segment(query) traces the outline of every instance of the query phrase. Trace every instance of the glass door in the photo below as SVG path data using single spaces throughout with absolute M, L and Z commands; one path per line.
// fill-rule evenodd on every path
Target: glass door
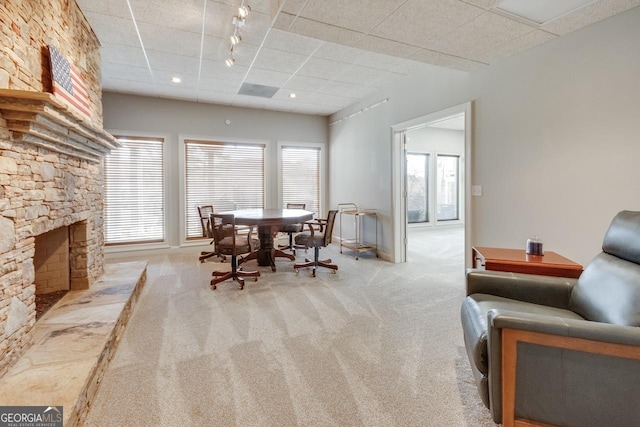
M 407 217 L 408 223 L 423 223 L 429 221 L 429 161 L 430 155 L 427 153 L 407 153 Z
M 437 221 L 444 221 L 459 220 L 459 190 L 460 186 L 459 165 L 459 156 L 455 155 L 443 155 L 437 154 L 437 188 L 436 192 L 437 196 L 436 215 Z

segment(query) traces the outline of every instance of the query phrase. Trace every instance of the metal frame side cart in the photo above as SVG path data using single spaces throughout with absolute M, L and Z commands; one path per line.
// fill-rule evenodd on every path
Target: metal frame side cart
M 340 225 L 339 229 L 340 247 L 340 253 L 343 253 L 343 246 L 355 252 L 355 259 L 358 260 L 360 252 L 371 251 L 378 257 L 377 248 L 377 214 L 375 209 L 359 209 L 355 203 L 339 203 L 338 208 L 340 215 Z M 374 243 L 366 242 L 363 239 L 366 223 L 371 221 L 365 221 L 366 217 L 372 217 L 375 228 L 374 232 L 375 238 Z M 353 217 L 353 227 L 354 235 L 352 239 L 343 238 L 343 225 L 345 216 Z

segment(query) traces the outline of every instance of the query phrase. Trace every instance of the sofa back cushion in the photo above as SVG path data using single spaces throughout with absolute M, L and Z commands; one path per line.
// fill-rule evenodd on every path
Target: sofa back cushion
M 614 218 L 605 236 L 603 244 L 603 250 L 587 267 L 580 277 L 571 295 L 569 308 L 583 317 L 589 320 L 628 326 L 640 326 L 640 212 L 622 211 Z

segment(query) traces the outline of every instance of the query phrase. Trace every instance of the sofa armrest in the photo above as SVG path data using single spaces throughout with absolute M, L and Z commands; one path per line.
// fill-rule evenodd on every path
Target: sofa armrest
M 516 408 L 520 405 L 516 401 L 516 377 L 521 378 L 519 386 L 531 392 L 523 398 L 529 408 L 522 410 L 528 419 L 563 425 L 568 420 L 555 418 L 551 409 L 542 415 L 553 418 L 537 419 L 538 411 L 530 409 L 532 400 L 541 399 L 540 407 L 550 407 L 548 399 L 554 402 L 565 402 L 566 395 L 552 396 L 539 390 L 541 384 L 547 384 L 567 380 L 571 375 L 570 358 L 558 357 L 558 351 L 570 350 L 583 355 L 573 357 L 593 357 L 592 361 L 581 360 L 582 365 L 587 367 L 588 373 L 555 388 L 553 392 L 580 395 L 580 390 L 571 389 L 583 380 L 588 381 L 601 375 L 608 377 L 612 366 L 623 376 L 615 381 L 615 386 L 627 393 L 633 389 L 634 396 L 638 390 L 638 365 L 640 361 L 640 328 L 510 311 L 502 310 L 490 310 L 488 314 L 489 330 L 488 342 L 490 367 L 489 372 L 491 410 L 495 420 L 502 420 L 506 427 L 516 418 Z M 527 365 L 517 363 L 520 353 L 533 350 L 520 347 L 521 343 L 536 345 L 544 355 L 544 368 L 557 363 L 562 367 L 552 375 L 536 368 L 534 377 L 517 372 Z M 610 397 L 601 395 L 596 386 L 587 406 L 600 407 Z M 629 362 L 622 363 L 615 361 L 634 359 L 637 363 L 631 367 L 625 367 Z M 555 413 L 570 417 L 572 412 L 564 409 Z M 608 388 L 604 393 L 608 395 L 616 394 Z M 528 386 L 527 381 L 538 382 L 533 386 Z M 573 413 L 582 413 L 585 411 L 573 409 Z M 570 424 L 576 424 L 575 418 Z
M 467 295 L 478 293 L 483 293 L 526 302 L 560 308 L 568 310 L 569 299 L 573 288 L 577 282 L 577 279 L 526 274 L 483 270 L 477 270 L 469 269 L 466 276 L 466 289 Z

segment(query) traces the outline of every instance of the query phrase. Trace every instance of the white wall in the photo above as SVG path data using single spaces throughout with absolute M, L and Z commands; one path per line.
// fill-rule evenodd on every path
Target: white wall
M 166 191 L 167 209 L 166 215 L 168 224 L 167 237 L 168 244 L 174 247 L 180 245 L 180 154 L 180 136 L 196 137 L 236 141 L 260 141 L 267 144 L 267 173 L 273 177 L 273 182 L 267 182 L 266 207 L 276 207 L 278 198 L 276 177 L 277 169 L 277 141 L 312 143 L 327 145 L 328 137 L 328 123 L 326 117 L 259 110 L 163 99 L 112 93 L 103 93 L 104 128 L 115 133 L 154 136 L 159 135 L 165 138 L 165 151 L 167 170 L 167 187 Z M 231 120 L 231 125 L 225 125 L 225 120 Z
M 473 100 L 472 183 L 483 186 L 483 197 L 474 197 L 471 211 L 472 244 L 523 248 L 527 237 L 536 235 L 543 240 L 545 250 L 553 250 L 584 264 L 600 251 L 603 234 L 615 213 L 623 209 L 640 210 L 640 103 L 640 56 L 638 48 L 640 37 L 640 12 L 638 8 L 590 26 L 471 74 L 434 69 L 411 81 L 402 81 L 333 116 L 331 123 L 387 96 L 390 102 L 330 126 L 330 205 L 347 200 L 377 208 L 382 216 L 382 249 L 392 254 L 391 189 L 391 125 Z

